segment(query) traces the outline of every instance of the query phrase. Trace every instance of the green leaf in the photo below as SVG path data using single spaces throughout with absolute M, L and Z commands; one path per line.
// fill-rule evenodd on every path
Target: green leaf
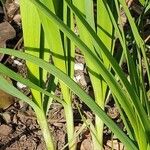
M 105 113 L 94 101 L 91 97 L 90 97 L 71 79 L 65 74 L 57 68 L 51 64 L 48 63 L 36 57 L 29 54 L 28 54 L 21 52 L 8 49 L 0 48 L 0 53 L 4 53 L 6 54 L 13 55 L 22 59 L 24 59 L 28 61 L 30 61 L 40 67 L 46 70 L 51 73 L 58 78 L 72 90 L 75 94 L 79 96 L 79 97 L 93 112 L 94 113 L 99 116 L 102 120 L 115 134 L 124 144 L 127 148 L 133 150 L 133 149 L 136 150 L 137 148 L 133 143 L 117 126 Z M 104 72 L 108 70 L 106 68 L 106 70 L 102 67 Z

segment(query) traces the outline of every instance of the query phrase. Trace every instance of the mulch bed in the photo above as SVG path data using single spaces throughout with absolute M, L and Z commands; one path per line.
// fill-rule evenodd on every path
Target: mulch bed
M 45 144 L 42 135 L 40 128 L 37 122 L 35 114 L 31 107 L 24 102 L 20 101 L 13 97 L 13 101 L 6 106 L 0 109 L 0 150 L 46 150 Z M 6 0 L 6 3 L 4 5 L 0 4 L 0 47 L 5 47 L 19 49 L 17 50 L 23 49 L 23 41 L 22 34 L 21 19 L 18 0 Z M 53 134 L 55 143 L 58 150 L 59 150 L 65 145 L 66 141 L 66 123 L 64 115 L 64 110 L 62 106 L 58 103 L 54 102 L 49 110 L 48 119 L 51 131 Z M 81 54 L 79 49 L 76 49 L 75 66 L 75 80 L 89 95 L 93 96 L 93 92 L 83 56 Z M 17 58 L 12 57 L 4 56 L 0 54 L 0 62 L 22 75 L 23 77 L 27 77 L 27 69 L 24 61 Z M 80 108 L 82 109 L 85 116 L 93 121 L 94 120 L 94 116 L 87 106 L 80 101 L 77 96 L 73 95 L 73 103 L 74 119 L 75 129 L 78 129 L 83 123 L 77 108 L 75 104 L 79 104 Z M 104 150 L 110 150 L 112 145 L 115 150 L 123 150 L 124 148 L 122 143 L 113 135 L 109 129 L 105 125 L 104 130 Z M 123 131 L 124 126 L 120 118 L 120 116 L 115 104 L 111 97 L 106 106 L 106 112 L 120 127 Z M 78 138 L 78 150 L 92 150 L 91 136 L 88 130 L 86 130 L 81 133 L 80 138 Z M 30 90 L 25 86 L 18 82 L 12 81 L 12 84 L 27 95 L 27 96 L 31 97 Z M 61 92 L 58 85 L 56 92 L 57 96 L 61 94 Z M 0 91 L 0 100 L 2 95 Z

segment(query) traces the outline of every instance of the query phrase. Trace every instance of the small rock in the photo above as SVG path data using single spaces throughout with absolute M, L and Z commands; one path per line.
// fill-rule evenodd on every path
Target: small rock
M 22 66 L 23 65 L 20 61 L 16 60 L 14 60 L 13 64 L 15 65 Z
M 17 87 L 20 89 L 28 87 L 27 86 L 19 82 L 17 82 Z
M 81 63 L 76 63 L 74 67 L 74 70 L 84 70 L 84 65 Z
M 12 133 L 12 128 L 6 125 L 1 125 L 0 128 L 0 135 L 7 136 Z

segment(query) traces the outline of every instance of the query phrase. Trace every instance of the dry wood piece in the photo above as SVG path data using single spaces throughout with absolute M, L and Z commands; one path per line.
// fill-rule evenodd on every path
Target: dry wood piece
M 6 109 L 11 105 L 14 103 L 14 97 L 8 94 L 1 90 L 0 91 L 0 108 L 5 109 Z
M 4 47 L 5 44 L 7 40 L 14 38 L 16 35 L 16 33 L 13 27 L 7 22 L 4 22 L 0 24 L 0 47 Z M 0 91 L 0 108 L 6 109 L 7 108 L 12 104 L 14 103 L 14 97 L 8 94 L 1 90 Z M 0 54 L 0 61 L 1 61 L 4 55 L 2 54 Z M 11 84 L 11 80 L 9 78 L 5 78 L 10 82 Z
M 7 125 L 1 125 L 0 128 L 0 135 L 7 136 L 12 133 L 12 128 Z
M 6 41 L 15 37 L 16 33 L 13 27 L 7 22 L 4 22 L 0 24 L 0 45 L 5 43 Z
M 14 97 L 7 93 L 1 90 L 0 91 L 0 108 L 2 109 L 6 109 L 11 105 L 14 103 L 15 99 Z M 5 78 L 8 82 L 12 84 L 12 82 L 10 78 L 9 77 L 5 77 Z
M 4 22 L 0 24 L 0 46 L 1 48 L 4 47 L 6 41 L 15 37 L 16 35 L 16 33 L 13 27 L 7 22 Z M 3 56 L 3 54 L 0 54 L 0 62 L 2 60 Z

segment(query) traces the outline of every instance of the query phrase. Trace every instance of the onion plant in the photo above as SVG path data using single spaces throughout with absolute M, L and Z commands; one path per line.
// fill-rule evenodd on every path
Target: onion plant
M 150 71 L 149 60 L 146 54 L 146 46 L 144 41 L 140 35 L 140 23 L 144 14 L 148 12 L 149 8 L 149 2 L 142 0 L 140 1 L 144 8 L 143 12 L 136 23 L 133 19 L 127 6 L 125 0 L 114 0 L 110 2 L 105 0 L 96 0 L 98 1 L 86 0 L 81 1 L 75 0 L 50 1 L 42 0 L 20 0 L 25 52 L 18 51 L 4 48 L 0 48 L 0 53 L 11 55 L 26 60 L 29 74 L 28 79 L 23 78 L 0 63 L 0 73 L 6 75 L 15 80 L 25 84 L 32 90 L 33 100 L 31 100 L 10 84 L 0 75 L 0 89 L 28 103 L 34 110 L 37 116 L 37 119 L 42 131 L 45 142 L 48 150 L 56 150 L 46 117 L 48 110 L 54 99 L 63 105 L 65 112 L 67 132 L 69 149 L 72 150 L 76 149 L 76 145 L 74 129 L 73 114 L 71 96 L 72 92 L 76 94 L 91 110 L 96 115 L 94 132 L 91 132 L 95 150 L 101 149 L 103 142 L 103 124 L 105 123 L 124 145 L 127 149 L 134 150 L 150 150 L 149 136 L 150 132 L 150 122 L 149 118 L 150 112 L 150 108 L 148 96 L 150 80 Z M 75 46 L 79 47 L 84 56 L 94 92 L 94 99 L 89 96 L 73 80 L 75 50 Z M 119 110 L 126 129 L 128 134 L 127 136 L 104 112 L 105 102 L 109 93 L 111 93 Z M 130 31 L 127 36 L 121 24 L 120 9 L 122 7 L 128 19 L 130 27 Z M 121 57 L 114 57 L 114 47 L 116 38 L 120 41 L 121 48 L 119 53 Z M 54 92 L 58 83 L 60 84 L 62 95 L 62 99 L 54 96 Z M 128 72 L 128 76 L 122 71 L 121 64 L 123 60 L 127 62 Z M 49 86 L 46 86 L 47 76 L 50 73 L 54 79 L 48 82 Z M 76 22 L 78 28 L 79 36 L 74 33 L 74 22 Z M 145 85 L 143 73 L 148 79 L 147 85 Z M 94 13 L 93 6 L 96 3 L 96 13 Z M 52 59 L 52 63 L 50 63 L 50 55 Z M 131 42 L 130 50 L 128 47 Z M 130 36 L 130 40 L 126 38 Z

